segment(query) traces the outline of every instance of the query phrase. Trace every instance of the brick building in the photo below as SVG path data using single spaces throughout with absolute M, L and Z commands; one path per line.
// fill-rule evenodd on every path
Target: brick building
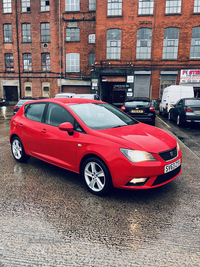
M 171 84 L 192 84 L 196 94 L 200 94 L 200 0 L 64 0 L 17 0 L 0 0 L 0 83 L 1 87 L 0 96 L 5 97 L 10 101 L 16 101 L 21 97 L 31 96 L 36 97 L 54 96 L 57 92 L 96 93 L 100 94 L 102 100 L 119 105 L 123 102 L 126 97 L 137 96 L 146 96 L 155 99 L 161 97 L 163 88 Z

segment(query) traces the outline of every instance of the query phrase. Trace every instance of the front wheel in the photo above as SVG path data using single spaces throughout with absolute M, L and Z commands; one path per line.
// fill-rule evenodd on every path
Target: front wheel
M 104 195 L 108 192 L 111 187 L 112 183 L 109 171 L 103 161 L 102 161 L 97 158 L 93 157 L 92 158 L 88 158 L 83 164 L 81 172 L 83 179 L 88 190 L 94 194 L 99 195 Z
M 23 145 L 21 141 L 18 137 L 14 137 L 11 142 L 11 148 L 13 156 L 14 157 L 16 161 L 21 162 L 26 162 L 24 161 L 28 160 L 29 156 L 25 153 Z

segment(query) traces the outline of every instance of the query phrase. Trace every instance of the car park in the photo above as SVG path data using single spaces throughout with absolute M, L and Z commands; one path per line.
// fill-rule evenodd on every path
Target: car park
M 84 182 L 88 190 L 97 195 L 102 195 L 107 193 L 113 187 L 124 189 L 149 189 L 161 186 L 173 180 L 181 174 L 182 153 L 176 140 L 170 133 L 152 126 L 137 121 L 113 106 L 105 102 L 78 98 L 51 98 L 51 99 L 32 101 L 23 105 L 17 113 L 11 120 L 10 129 L 10 137 L 11 149 L 14 159 L 19 162 L 26 161 L 31 156 L 65 169 L 81 174 Z
M 147 123 L 154 125 L 155 125 L 155 122 L 156 114 L 154 106 L 153 107 L 152 102 L 149 98 L 141 97 L 133 97 L 135 98 L 130 98 L 126 100 L 121 108 L 121 111 L 123 111 L 127 113 L 130 116 L 142 122 Z
M 5 106 L 9 105 L 9 102 L 5 99 L 4 98 L 0 98 L 0 106 Z
M 184 99 L 180 99 L 170 110 L 168 115 L 168 119 L 171 120 L 176 121 L 176 123 L 178 126 L 183 125 L 187 123 L 200 123 L 200 98 L 182 98 Z

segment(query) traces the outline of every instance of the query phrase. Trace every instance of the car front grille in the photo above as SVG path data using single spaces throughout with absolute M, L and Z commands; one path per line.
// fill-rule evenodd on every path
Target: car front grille
M 170 150 L 159 153 L 159 155 L 163 160 L 167 161 L 175 159 L 178 155 L 177 148 L 176 146 L 175 148 L 174 148 Z
M 171 179 L 177 175 L 178 175 L 181 170 L 181 166 L 179 166 L 179 167 L 172 171 L 168 173 L 158 176 L 157 177 L 153 184 L 151 185 L 154 186 L 159 185 L 166 182 Z

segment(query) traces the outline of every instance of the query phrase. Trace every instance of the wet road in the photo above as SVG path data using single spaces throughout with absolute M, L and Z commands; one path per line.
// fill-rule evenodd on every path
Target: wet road
M 199 192 L 200 162 L 198 146 L 194 147 L 198 153 L 190 150 L 183 142 L 179 141 L 183 154 L 182 174 L 175 180 L 165 186 L 153 190 L 137 191 L 114 190 L 108 197 L 97 197 L 86 191 L 79 176 L 33 158 L 23 164 L 17 163 L 12 157 L 8 140 L 10 120 L 12 116 L 12 106 L 5 109 L 0 107 L 0 225 L 0 266 L 91 266 L 188 266 L 200 266 L 200 239 L 199 230 L 200 222 L 200 205 Z M 176 125 L 169 125 L 162 119 L 157 118 L 156 126 L 172 132 L 176 130 Z

